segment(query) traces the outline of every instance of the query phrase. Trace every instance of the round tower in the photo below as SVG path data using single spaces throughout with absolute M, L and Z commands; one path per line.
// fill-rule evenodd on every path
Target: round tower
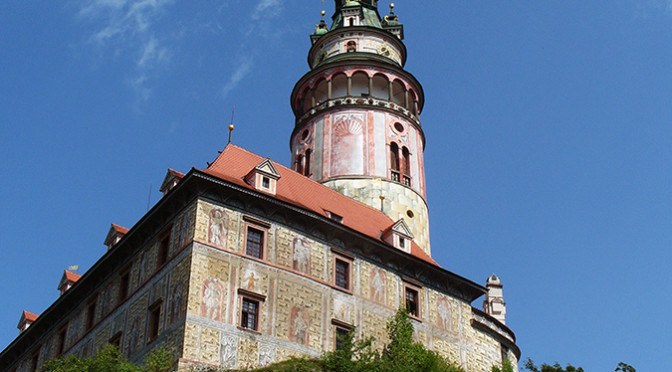
M 413 234 L 413 239 L 426 253 L 430 254 L 428 214 L 423 157 L 425 139 L 419 118 L 424 102 L 423 88 L 413 75 L 405 71 L 406 49 L 403 43 L 403 29 L 390 4 L 390 14 L 380 17 L 377 0 L 335 0 L 336 5 L 331 27 L 322 19 L 311 36 L 312 46 L 308 55 L 308 63 L 311 70 L 297 82 L 291 96 L 291 104 L 297 120 L 290 141 L 293 169 L 333 189 L 382 211 L 396 221 L 404 219 Z

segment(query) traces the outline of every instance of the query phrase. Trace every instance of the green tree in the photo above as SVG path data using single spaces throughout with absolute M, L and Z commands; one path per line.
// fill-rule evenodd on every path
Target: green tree
M 44 372 L 163 372 L 168 371 L 172 368 L 173 362 L 173 356 L 162 346 L 148 355 L 143 366 L 139 366 L 129 362 L 125 359 L 117 347 L 112 345 L 105 345 L 94 357 L 88 358 L 82 358 L 72 355 L 46 362 L 43 368 Z
M 530 371 L 535 372 L 585 372 L 581 367 L 575 367 L 569 364 L 564 368 L 557 362 L 552 366 L 544 363 L 540 367 L 536 367 L 534 363 L 529 357 L 525 363 L 524 368 Z
M 512 364 L 507 358 L 503 360 L 501 368 L 498 366 L 493 366 L 491 370 L 491 372 L 514 372 L 514 369 Z
M 622 371 L 623 372 L 636 372 L 635 368 L 625 363 L 621 362 L 620 361 L 615 371 L 616 372 Z

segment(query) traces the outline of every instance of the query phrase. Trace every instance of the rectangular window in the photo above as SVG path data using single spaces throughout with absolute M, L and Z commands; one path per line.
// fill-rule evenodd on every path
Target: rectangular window
M 154 341 L 158 336 L 160 332 L 160 327 L 161 311 L 162 301 L 163 300 L 159 299 L 151 305 L 148 309 L 149 313 L 148 328 L 148 343 Z
M 349 262 L 336 258 L 335 261 L 335 285 L 344 289 L 349 290 L 350 288 L 350 267 Z
M 264 231 L 259 229 L 248 226 L 247 230 L 246 251 L 246 255 L 262 259 L 263 259 L 264 237 Z
M 263 178 L 262 176 L 262 187 L 266 189 L 270 189 L 270 180 L 269 178 L 264 176 Z
M 121 304 L 129 296 L 130 288 L 130 274 L 131 270 L 130 266 L 123 270 L 120 274 L 119 290 L 118 303 Z
M 121 349 L 121 345 L 122 331 L 119 331 L 108 340 L 109 344 L 115 346 L 119 349 Z
M 335 350 L 341 349 L 343 347 L 343 343 L 344 339 L 353 328 L 352 325 L 346 323 L 336 319 L 332 319 L 332 324 L 334 327 L 334 346 Z
M 170 234 L 172 229 L 170 226 L 160 237 L 159 245 L 157 255 L 157 270 L 159 269 L 168 261 L 170 244 Z
M 57 355 L 59 356 L 63 354 L 65 350 L 66 346 L 67 330 L 67 324 L 66 324 L 59 330 L 57 346 Z
M 411 287 L 405 284 L 405 303 L 406 309 L 411 317 L 420 319 L 420 303 L 419 292 L 418 288 Z
M 244 297 L 242 298 L 241 321 L 241 327 L 250 330 L 257 331 L 258 329 L 259 305 L 259 301 L 254 300 L 249 298 Z
M 30 371 L 34 372 L 38 371 L 39 353 L 39 347 L 33 354 L 32 356 L 31 363 Z
M 96 307 L 96 300 L 90 301 L 87 307 L 86 319 L 85 328 L 87 331 L 91 329 L 95 323 Z

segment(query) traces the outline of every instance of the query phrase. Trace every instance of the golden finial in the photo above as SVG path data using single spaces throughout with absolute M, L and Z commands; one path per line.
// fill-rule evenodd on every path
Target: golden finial
M 229 126 L 228 127 L 229 133 L 228 140 L 229 145 L 231 142 L 232 133 L 234 129 L 234 124 L 233 124 L 235 109 L 235 105 L 233 105 L 232 109 L 232 113 L 231 122 Z
M 321 11 L 321 16 L 324 17 L 326 13 L 326 11 L 324 10 Z
M 393 10 L 395 6 L 395 4 L 394 3 L 390 3 L 389 7 L 390 7 L 391 10 Z

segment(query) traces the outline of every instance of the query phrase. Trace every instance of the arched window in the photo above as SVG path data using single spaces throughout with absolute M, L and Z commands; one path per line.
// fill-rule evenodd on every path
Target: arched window
M 332 78 L 332 98 L 347 97 L 347 78 L 345 74 L 341 73 Z
M 405 90 L 404 86 L 399 80 L 395 80 L 392 85 L 392 101 L 398 105 L 403 107 L 405 104 Z
M 309 111 L 311 109 L 312 105 L 312 96 L 310 88 L 307 87 L 304 91 L 303 93 L 302 102 L 302 107 L 303 111 L 301 112 L 305 113 Z
M 346 50 L 348 53 L 357 51 L 357 44 L 355 41 L 351 40 L 352 41 L 348 41 L 346 45 Z
M 304 158 L 302 154 L 299 154 L 296 158 L 296 171 L 301 174 L 303 174 L 303 170 L 304 170 L 303 166 L 303 162 Z
M 317 83 L 314 93 L 315 101 L 316 101 L 316 105 L 320 105 L 322 103 L 326 102 L 328 98 L 327 95 L 328 94 L 327 89 L 328 89 L 327 84 L 327 82 L 324 78 Z
M 371 95 L 375 98 L 385 100 L 389 100 L 389 83 L 387 78 L 383 75 L 378 74 L 373 76 L 373 89 Z
M 410 155 L 409 150 L 405 147 L 402 148 L 403 168 L 403 182 L 406 186 L 410 186 L 411 184 L 411 172 Z
M 312 176 L 311 175 L 311 157 L 312 151 L 311 149 L 307 149 L 305 153 L 305 165 L 303 174 L 308 177 Z
M 390 145 L 390 159 L 391 177 L 393 181 L 400 182 L 400 171 L 399 173 L 400 168 L 399 149 L 398 145 L 394 141 Z
M 354 97 L 365 97 L 369 96 L 369 85 L 368 83 L 369 79 L 367 74 L 363 72 L 356 72 L 352 77 L 351 95 Z

